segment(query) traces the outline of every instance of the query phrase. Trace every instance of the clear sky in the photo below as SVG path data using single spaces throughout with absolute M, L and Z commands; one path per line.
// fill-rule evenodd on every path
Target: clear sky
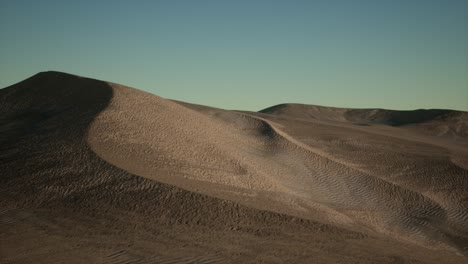
M 345 107 L 373 107 L 397 109 L 436 108 L 468 110 L 468 0 L 302 0 L 262 0 L 204 0 L 130 1 L 44 0 L 38 1 L 0 0 L 0 88 L 13 84 L 41 71 L 56 70 L 121 83 L 168 98 L 230 109 L 257 110 L 276 104 L 290 102 Z

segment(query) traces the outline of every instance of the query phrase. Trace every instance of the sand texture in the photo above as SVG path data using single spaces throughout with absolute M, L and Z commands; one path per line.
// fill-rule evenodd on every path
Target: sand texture
M 380 109 L 350 109 L 294 104 L 277 105 L 257 112 L 231 111 L 166 99 L 122 85 L 56 72 L 44 72 L 0 91 L 0 263 L 339 263 L 468 263 L 468 112 L 447 110 L 396 111 Z

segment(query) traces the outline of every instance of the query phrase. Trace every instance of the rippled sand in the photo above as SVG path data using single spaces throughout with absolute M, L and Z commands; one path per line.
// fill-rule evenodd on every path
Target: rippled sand
M 7 263 L 361 263 L 465 263 L 468 252 L 468 113 L 448 110 L 395 111 L 379 109 L 349 109 L 292 104 L 274 106 L 258 112 L 231 111 L 169 100 L 121 85 L 55 72 L 44 72 L 0 91 L 0 242 L 0 260 Z

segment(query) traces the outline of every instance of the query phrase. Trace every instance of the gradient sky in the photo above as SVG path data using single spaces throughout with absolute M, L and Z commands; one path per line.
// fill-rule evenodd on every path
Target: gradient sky
M 236 0 L 101 1 L 47 1 L 1 0 L 0 5 L 0 87 L 8 86 L 41 71 L 57 70 L 129 85 L 167 98 L 231 109 L 258 110 L 276 104 L 290 102 L 344 107 L 401 109 L 438 108 L 456 109 L 468 111 L 468 0 L 363 0 L 277 1 Z

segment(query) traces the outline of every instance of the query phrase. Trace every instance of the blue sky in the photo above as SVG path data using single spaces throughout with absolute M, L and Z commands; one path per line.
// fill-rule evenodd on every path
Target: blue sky
M 33 1 L 11 0 L 0 2 L 0 88 L 13 84 L 41 71 L 56 70 L 121 83 L 168 98 L 230 109 L 257 110 L 276 104 L 290 102 L 344 107 L 401 109 L 438 108 L 458 109 L 468 111 L 468 0 L 395 0 L 391 1 L 365 0 L 346 1 L 342 0 L 296 1 L 224 0 L 112 1 Z

